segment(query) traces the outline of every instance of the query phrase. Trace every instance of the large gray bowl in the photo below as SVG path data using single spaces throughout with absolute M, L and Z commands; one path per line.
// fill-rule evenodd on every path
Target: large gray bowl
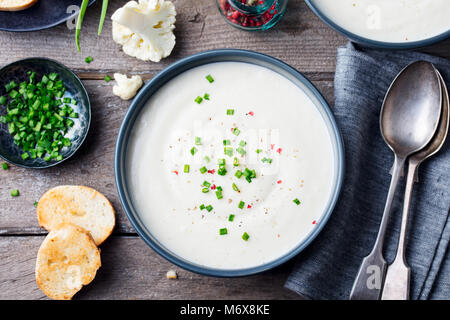
M 146 84 L 133 101 L 122 123 L 117 140 L 115 154 L 115 179 L 120 201 L 130 221 L 138 233 L 146 243 L 160 255 L 175 264 L 190 271 L 206 275 L 222 277 L 234 277 L 255 274 L 275 267 L 289 260 L 303 250 L 319 233 L 326 223 L 332 212 L 341 189 L 344 171 L 344 151 L 341 136 L 333 115 L 326 101 L 309 80 L 298 71 L 281 61 L 266 55 L 250 51 L 226 49 L 199 53 L 183 59 L 173 64 L 162 71 Z M 136 119 L 152 95 L 168 81 L 187 70 L 205 64 L 224 61 L 244 62 L 266 67 L 282 75 L 297 85 L 312 99 L 322 116 L 328 128 L 334 151 L 335 166 L 334 170 L 335 174 L 333 178 L 334 185 L 332 194 L 318 224 L 309 235 L 288 253 L 275 260 L 256 267 L 241 269 L 221 269 L 206 267 L 187 260 L 173 253 L 161 244 L 157 238 L 152 235 L 151 231 L 143 222 L 133 204 L 127 181 L 126 165 L 128 141 Z

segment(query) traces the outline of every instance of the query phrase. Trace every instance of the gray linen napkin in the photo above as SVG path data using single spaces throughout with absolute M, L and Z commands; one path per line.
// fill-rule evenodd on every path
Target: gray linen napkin
M 383 141 L 379 129 L 379 115 L 383 99 L 390 84 L 400 70 L 412 61 L 423 60 L 432 62 L 440 71 L 450 89 L 450 61 L 419 53 L 402 51 L 398 52 L 363 49 L 351 43 L 345 47 L 339 48 L 335 78 L 335 103 L 334 112 L 344 140 L 346 159 L 346 172 L 342 193 L 330 220 L 316 240 L 297 257 L 293 270 L 284 286 L 311 299 L 347 299 L 363 257 L 369 253 L 375 241 L 391 178 L 389 171 L 393 161 L 393 154 Z M 446 143 L 439 153 L 422 164 L 419 170 L 420 182 L 415 185 L 411 207 L 412 211 L 407 248 L 407 260 L 412 270 L 411 299 L 450 299 L 450 215 L 450 161 L 449 138 Z M 394 258 L 399 231 L 404 188 L 404 180 L 402 180 L 394 202 L 392 215 L 385 244 L 385 257 L 389 264 Z

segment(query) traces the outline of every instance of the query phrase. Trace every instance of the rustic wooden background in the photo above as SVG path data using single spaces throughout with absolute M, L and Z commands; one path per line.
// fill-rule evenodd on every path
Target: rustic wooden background
M 83 146 L 73 158 L 54 168 L 42 170 L 28 170 L 12 166 L 9 170 L 0 172 L 0 299 L 47 299 L 34 282 L 34 267 L 36 254 L 46 232 L 38 226 L 34 204 L 47 189 L 62 184 L 77 184 L 90 186 L 105 194 L 112 202 L 117 212 L 117 226 L 113 235 L 102 247 L 102 266 L 95 280 L 76 295 L 76 299 L 298 299 L 302 297 L 282 287 L 293 263 L 288 263 L 276 269 L 259 275 L 234 279 L 222 279 L 203 276 L 188 272 L 174 266 L 157 255 L 139 238 L 125 216 L 118 199 L 114 182 L 113 157 L 116 137 L 120 124 L 129 105 L 112 94 L 113 81 L 106 83 L 102 78 L 118 71 L 130 74 L 140 74 L 145 79 L 149 79 L 162 69 L 181 58 L 205 50 L 223 48 L 238 48 L 259 51 L 281 59 L 304 73 L 321 91 L 332 107 L 333 103 L 333 78 L 335 69 L 336 49 L 346 43 L 346 39 L 323 24 L 308 8 L 302 0 L 290 0 L 285 17 L 274 29 L 267 32 L 255 33 L 244 32 L 231 27 L 220 16 L 214 0 L 173 0 L 178 14 L 175 33 L 177 40 L 176 46 L 170 57 L 159 63 L 144 62 L 128 56 L 112 41 L 110 15 L 126 1 L 115 0 L 111 2 L 103 32 L 99 38 L 96 33 L 101 4 L 97 3 L 89 9 L 86 15 L 81 38 L 82 54 L 77 53 L 74 42 L 74 32 L 63 25 L 47 30 L 30 33 L 16 33 L 0 32 L 0 66 L 27 57 L 46 57 L 58 60 L 76 72 L 82 79 L 90 95 L 93 113 L 90 133 Z M 439 44 L 420 50 L 450 58 L 450 39 Z M 179 280 L 167 280 L 165 274 L 170 269 L 176 269 L 179 275 Z M 21 195 L 15 199 L 9 195 L 12 188 L 19 189 Z M 84 58 L 89 55 L 95 59 L 91 64 L 84 63 Z

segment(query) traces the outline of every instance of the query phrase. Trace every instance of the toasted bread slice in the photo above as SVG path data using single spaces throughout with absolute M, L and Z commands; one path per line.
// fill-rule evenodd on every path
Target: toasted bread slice
M 89 232 L 77 226 L 69 224 L 65 224 L 51 231 L 44 240 L 39 249 L 37 257 L 35 270 L 36 282 L 39 287 L 48 297 L 58 300 L 69 300 L 85 285 L 89 284 L 95 277 L 97 270 L 101 267 L 100 252 L 91 236 Z
M 71 223 L 81 227 L 90 232 L 96 244 L 99 245 L 111 234 L 115 224 L 115 213 L 111 204 L 105 196 L 97 191 L 91 188 L 83 186 L 73 186 L 67 185 L 53 188 L 47 191 L 41 198 L 38 203 L 37 210 L 38 219 L 40 226 L 50 231 L 61 224 L 66 223 Z
M 0 0 L 0 11 L 18 11 L 26 9 L 30 7 L 35 4 L 38 0 Z

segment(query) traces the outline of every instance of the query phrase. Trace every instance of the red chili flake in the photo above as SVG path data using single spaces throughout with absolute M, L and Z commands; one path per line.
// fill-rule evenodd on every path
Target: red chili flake
M 234 130 L 234 128 L 231 128 L 231 132 L 235 131 Z
M 215 169 L 210 170 L 206 171 L 211 174 L 214 174 L 215 173 Z
M 252 206 L 250 205 L 248 205 L 247 208 L 252 208 Z
M 275 145 L 276 144 L 271 144 L 271 149 L 273 150 Z
M 278 148 L 277 151 L 280 155 L 282 151 L 282 148 Z
M 177 170 L 174 170 L 173 173 L 175 173 L 177 176 L 179 174 Z
M 280 184 L 282 183 L 282 180 L 278 180 L 277 183 Z
M 314 225 L 317 223 L 315 219 L 312 223 Z
M 252 116 L 254 116 L 254 112 L 252 111 L 251 110 L 248 114 Z
M 216 189 L 216 185 L 214 183 L 211 187 L 212 190 L 215 190 Z

